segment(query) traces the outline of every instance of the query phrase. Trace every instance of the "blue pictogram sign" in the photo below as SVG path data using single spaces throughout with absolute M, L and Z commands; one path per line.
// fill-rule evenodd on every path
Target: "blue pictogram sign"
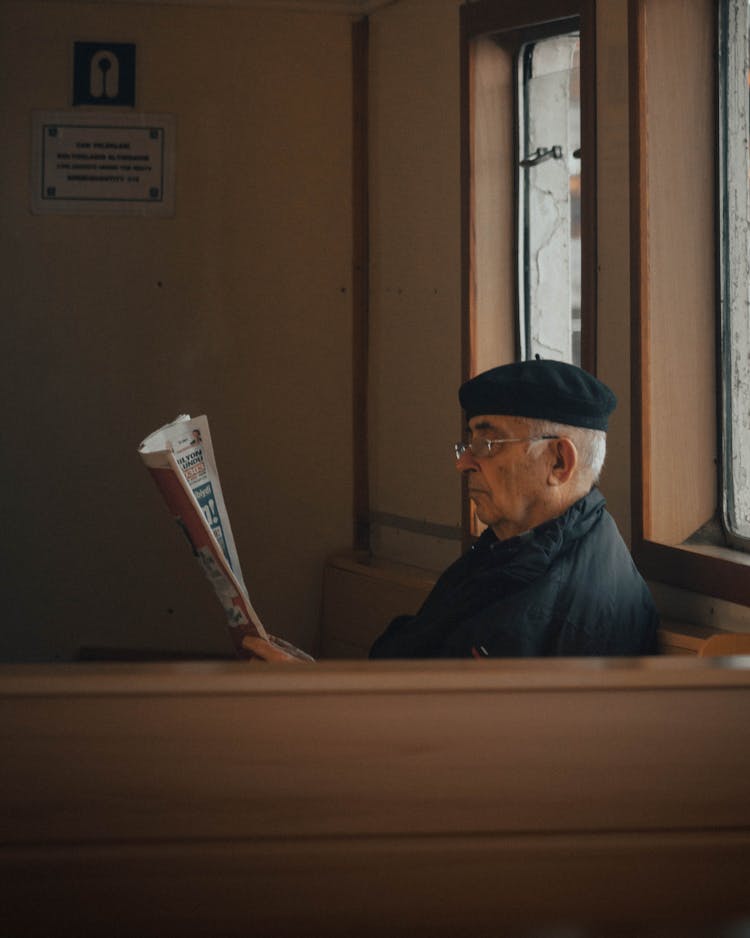
M 74 64 L 73 105 L 95 105 L 129 107 L 135 106 L 135 43 L 84 42 L 74 42 Z

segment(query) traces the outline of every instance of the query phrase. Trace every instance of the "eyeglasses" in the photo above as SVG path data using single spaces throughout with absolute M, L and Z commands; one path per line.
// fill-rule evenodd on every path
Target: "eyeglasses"
M 454 444 L 455 457 L 458 462 L 467 452 L 471 452 L 472 456 L 477 459 L 485 458 L 491 456 L 494 450 L 504 444 L 523 442 L 531 442 L 554 439 L 560 439 L 555 435 L 542 435 L 523 438 L 515 438 L 493 439 L 479 438 L 470 442 L 458 442 Z

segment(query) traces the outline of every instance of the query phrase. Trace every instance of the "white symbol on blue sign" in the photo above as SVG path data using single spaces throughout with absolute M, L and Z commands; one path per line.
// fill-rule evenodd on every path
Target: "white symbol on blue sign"
M 93 98 L 105 98 L 112 99 L 117 97 L 119 93 L 119 59 L 109 50 L 100 50 L 92 56 L 90 68 L 90 93 Z
M 100 41 L 96 42 L 74 42 L 74 66 L 73 105 L 135 106 L 135 60 L 136 48 L 134 43 L 115 43 Z

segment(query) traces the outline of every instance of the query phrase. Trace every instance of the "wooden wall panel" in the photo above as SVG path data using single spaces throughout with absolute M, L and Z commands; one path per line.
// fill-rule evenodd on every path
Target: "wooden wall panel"
M 649 336 L 647 359 L 648 405 L 651 418 L 647 448 L 650 453 L 647 481 L 650 492 L 650 518 L 646 520 L 645 537 L 667 544 L 680 544 L 713 516 L 716 508 L 716 323 L 714 154 L 715 150 L 715 83 L 706 77 L 714 75 L 715 5 L 711 0 L 652 0 L 645 6 L 645 102 L 647 282 L 646 295 Z
M 502 48 L 491 38 L 481 37 L 471 44 L 472 126 L 471 151 L 471 249 L 473 262 L 470 267 L 472 277 L 470 318 L 472 359 L 471 374 L 514 360 L 516 344 L 515 257 L 515 231 L 516 227 L 514 198 L 516 165 L 513 133 L 514 87 L 513 57 L 509 51 Z

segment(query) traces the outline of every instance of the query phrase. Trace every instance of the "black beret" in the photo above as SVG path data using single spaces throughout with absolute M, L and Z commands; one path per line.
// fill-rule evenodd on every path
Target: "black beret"
M 606 431 L 608 416 L 616 406 L 616 396 L 606 385 L 579 367 L 564 362 L 537 359 L 504 365 L 485 371 L 463 384 L 459 390 L 459 399 L 468 419 L 478 415 L 504 415 L 546 420 L 557 423 Z

